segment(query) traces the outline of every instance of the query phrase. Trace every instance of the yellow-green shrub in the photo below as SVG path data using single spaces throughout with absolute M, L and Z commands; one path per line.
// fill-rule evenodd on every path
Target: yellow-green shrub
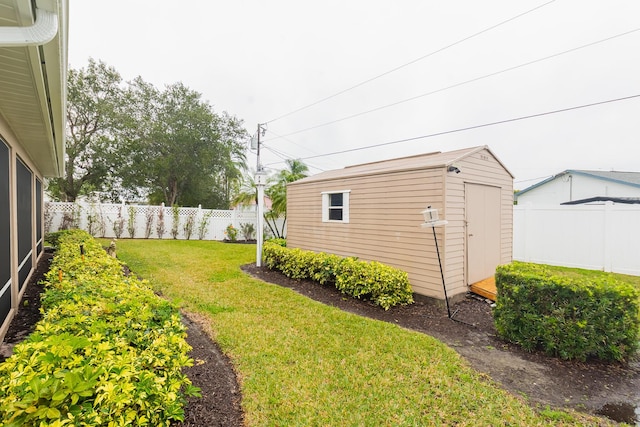
M 287 248 L 265 241 L 264 250 L 265 264 L 268 268 L 278 270 L 289 277 L 297 279 L 312 279 L 322 284 L 332 283 L 343 293 L 358 298 L 367 298 L 386 310 L 393 306 L 413 303 L 413 296 L 407 273 L 400 270 L 375 261 L 369 262 L 361 261 L 354 258 L 342 258 L 336 255 L 302 250 L 297 248 Z
M 109 425 L 168 426 L 172 420 L 182 420 L 184 396 L 197 394 L 197 390 L 180 370 L 193 362 L 186 356 L 190 348 L 185 340 L 185 331 L 176 308 L 168 302 L 156 296 L 146 283 L 133 277 L 124 277 L 119 262 L 109 256 L 87 232 L 73 231 L 59 236 L 57 253 L 47 276 L 47 289 L 42 298 L 43 318 L 28 339 L 14 348 L 14 353 L 0 368 L 0 376 L 5 379 L 0 385 L 0 415 L 8 426 L 65 425 L 105 426 Z M 80 253 L 80 244 L 84 251 L 84 260 Z

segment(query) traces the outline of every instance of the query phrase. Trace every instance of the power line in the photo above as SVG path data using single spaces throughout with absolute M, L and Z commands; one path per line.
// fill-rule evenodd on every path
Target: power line
M 389 70 L 331 95 L 279 116 L 264 123 L 266 124 L 271 123 L 299 112 L 341 95 L 401 69 L 439 53 L 455 46 L 478 36 L 501 26 L 517 19 L 535 11 L 554 2 L 556 0 L 552 0 L 548 2 L 496 24 L 482 30 L 448 45 L 431 52 L 418 58 Z
M 284 161 L 289 160 L 298 159 L 298 158 L 287 154 L 281 151 L 265 145 L 262 147 L 270 151 L 275 155 Z M 321 171 L 319 172 L 323 172 L 326 170 L 316 166 L 306 163 L 307 166 L 314 169 Z M 282 162 L 278 162 L 276 163 L 270 163 L 268 166 L 277 164 Z
M 537 63 L 554 58 L 583 49 L 640 31 L 640 27 L 632 30 L 628 31 L 577 47 L 521 64 L 455 84 L 429 92 L 375 108 L 334 120 L 309 127 L 283 135 L 283 138 L 289 136 L 344 121 L 367 114 L 384 109 L 421 98 L 455 88 L 514 70 Z
M 312 153 L 317 154 L 317 153 L 310 149 L 300 144 L 299 144 L 288 138 L 270 130 L 269 129 L 269 133 L 274 134 L 276 138 L 273 139 L 283 139 L 288 142 L 298 147 L 306 150 Z
M 498 121 L 440 132 L 409 138 L 356 148 L 350 149 L 302 158 L 299 160 L 304 160 L 321 157 L 358 151 L 386 146 L 423 139 L 430 138 L 477 129 L 524 120 L 560 113 L 616 102 L 638 98 L 640 94 L 630 96 L 602 101 L 545 112 Z
M 526 180 L 514 181 L 514 184 L 518 184 L 533 181 L 540 181 L 551 177 L 554 175 L 548 175 L 540 177 L 527 179 Z

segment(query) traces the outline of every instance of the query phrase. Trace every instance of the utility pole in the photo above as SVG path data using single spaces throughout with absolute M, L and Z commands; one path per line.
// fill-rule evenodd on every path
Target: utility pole
M 265 130 L 261 124 L 258 124 L 257 129 L 257 161 L 256 174 L 254 179 L 257 189 L 257 219 L 256 244 L 256 266 L 261 268 L 262 260 L 263 235 L 264 229 L 264 191 L 266 183 L 266 174 L 263 170 L 260 160 L 260 141 L 261 135 Z
M 256 146 L 257 152 L 257 159 L 256 172 L 260 172 L 262 169 L 260 161 L 260 145 L 261 131 L 262 129 L 260 124 L 258 124 L 257 127 L 257 148 Z

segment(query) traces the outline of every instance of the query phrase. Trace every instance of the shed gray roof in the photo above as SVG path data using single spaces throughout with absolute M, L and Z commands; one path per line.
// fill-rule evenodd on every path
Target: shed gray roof
M 516 197 L 541 186 L 562 176 L 570 174 L 580 175 L 631 186 L 640 188 L 640 172 L 605 171 L 577 170 L 566 170 L 542 181 L 516 193 Z
M 290 185 L 335 179 L 349 178 L 359 176 L 373 175 L 394 172 L 445 167 L 449 166 L 466 157 L 486 149 L 502 166 L 513 178 L 513 176 L 487 146 L 478 146 L 469 148 L 446 152 L 435 152 L 406 157 L 349 166 L 342 169 L 333 170 L 314 175 L 289 184 Z

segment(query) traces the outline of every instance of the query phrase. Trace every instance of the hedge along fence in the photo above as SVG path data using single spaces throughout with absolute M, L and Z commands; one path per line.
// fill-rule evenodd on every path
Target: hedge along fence
M 333 284 L 343 293 L 358 298 L 366 298 L 387 310 L 393 306 L 413 303 L 413 295 L 407 273 L 400 270 L 375 261 L 367 262 L 358 260 L 354 258 L 343 258 L 336 255 L 283 247 L 281 242 L 273 242 L 267 241 L 264 245 L 263 252 L 265 260 L 265 264 L 268 268 L 278 270 L 287 276 L 294 279 L 310 279 L 323 284 Z
M 514 262 L 497 268 L 496 275 L 497 299 L 494 317 L 498 334 L 504 338 L 520 345 L 526 350 L 543 349 L 547 354 L 567 359 L 587 360 L 590 356 L 605 360 L 623 360 L 631 356 L 637 351 L 640 337 L 640 292 L 631 284 L 618 281 L 610 274 L 597 272 L 562 274 L 543 265 Z
M 107 255 L 97 242 L 84 231 L 60 232 L 53 240 L 58 242 L 59 247 L 46 279 L 46 290 L 42 297 L 43 318 L 28 339 L 14 348 L 14 354 L 0 366 L 0 416 L 8 426 L 63 425 L 103 426 L 109 425 L 168 426 L 172 420 L 182 420 L 185 396 L 199 393 L 180 369 L 193 364 L 187 355 L 190 348 L 185 339 L 186 334 L 177 309 L 168 302 L 155 295 L 145 282 L 132 277 L 123 277 L 121 263 Z

